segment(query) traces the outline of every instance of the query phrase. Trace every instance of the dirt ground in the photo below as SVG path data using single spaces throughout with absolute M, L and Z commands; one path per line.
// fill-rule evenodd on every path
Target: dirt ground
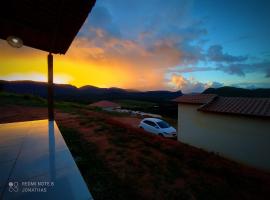
M 134 128 L 138 128 L 139 125 L 141 121 L 141 119 L 134 117 L 112 117 L 112 119 L 113 119 L 120 122 L 130 126 Z
M 209 153 L 182 143 L 165 139 L 160 137 L 149 134 L 137 128 L 140 119 L 129 117 L 112 116 L 105 113 L 86 110 L 77 110 L 76 112 L 66 113 L 56 110 L 55 119 L 64 137 L 67 133 L 64 130 L 74 130 L 74 134 L 78 135 L 80 139 L 75 139 L 71 139 L 71 143 L 75 140 L 77 145 L 70 147 L 71 152 L 76 152 L 83 148 L 87 149 L 86 154 L 90 160 L 95 157 L 103 163 L 105 167 L 98 165 L 96 161 L 87 161 L 87 163 L 77 163 L 88 185 L 91 192 L 95 199 L 154 199 L 158 200 L 169 199 L 252 199 L 269 199 L 270 195 L 270 174 L 251 168 L 244 166 L 221 157 L 212 153 Z M 0 123 L 45 119 L 47 118 L 47 109 L 36 107 L 8 106 L 6 107 L 1 107 Z M 75 160 L 81 160 L 76 157 Z
M 24 121 L 39 120 L 48 118 L 47 115 L 47 110 L 46 108 L 34 107 L 27 107 L 17 106 L 13 105 L 15 106 L 9 106 L 1 107 L 0 114 L 0 123 L 7 123 Z

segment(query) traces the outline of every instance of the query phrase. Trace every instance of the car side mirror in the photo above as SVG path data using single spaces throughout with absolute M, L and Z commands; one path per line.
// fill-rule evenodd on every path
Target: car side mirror
M 159 127 L 157 126 L 153 126 L 157 129 L 159 129 Z

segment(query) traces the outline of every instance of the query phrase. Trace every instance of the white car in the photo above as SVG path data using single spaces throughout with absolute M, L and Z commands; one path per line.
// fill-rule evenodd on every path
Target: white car
M 141 128 L 148 132 L 158 135 L 168 138 L 176 138 L 177 134 L 176 133 L 176 129 L 168 124 L 168 123 L 160 119 L 156 118 L 145 118 L 140 122 L 139 127 L 140 128 Z

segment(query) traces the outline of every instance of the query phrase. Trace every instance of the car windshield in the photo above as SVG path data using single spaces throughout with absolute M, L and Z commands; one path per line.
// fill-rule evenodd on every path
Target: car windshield
M 160 121 L 156 123 L 158 124 L 160 128 L 169 128 L 170 126 L 167 122 L 163 121 Z

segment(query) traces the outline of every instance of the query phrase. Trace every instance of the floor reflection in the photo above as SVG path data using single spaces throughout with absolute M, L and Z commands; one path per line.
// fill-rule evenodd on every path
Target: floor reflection
M 50 164 L 49 162 L 50 170 L 50 178 L 53 183 L 55 180 L 56 173 L 55 162 L 55 140 L 54 125 L 54 121 L 48 121 L 49 140 L 49 160 Z

